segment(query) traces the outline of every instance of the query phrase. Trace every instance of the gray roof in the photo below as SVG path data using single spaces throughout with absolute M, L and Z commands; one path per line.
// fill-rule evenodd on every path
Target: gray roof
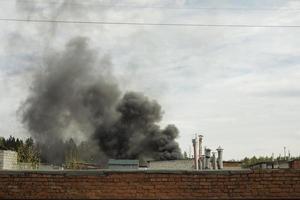
M 185 159 L 181 160 L 169 160 L 153 161 L 149 161 L 149 169 L 168 169 L 187 170 L 194 169 L 194 160 L 192 159 Z
M 264 161 L 255 163 L 250 165 L 250 167 L 251 167 L 264 164 L 268 165 L 277 164 L 282 164 L 292 162 L 292 160 L 288 161 L 290 160 L 276 160 L 272 161 Z
M 119 159 L 109 159 L 108 164 L 109 165 L 139 165 L 139 160 L 127 160 L 123 159 L 125 160 Z

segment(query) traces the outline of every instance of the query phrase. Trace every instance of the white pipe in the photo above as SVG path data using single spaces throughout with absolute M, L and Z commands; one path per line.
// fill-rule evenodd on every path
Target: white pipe
M 211 164 L 210 161 L 211 163 L 210 157 L 211 159 L 211 149 L 207 148 L 205 148 L 205 169 L 211 169 Z
M 199 170 L 202 170 L 203 168 L 203 163 L 202 148 L 202 142 L 203 136 L 201 135 L 197 136 L 199 137 L 199 154 L 198 158 L 199 157 L 198 162 L 199 164 L 198 163 Z
M 212 169 L 216 170 L 217 168 L 217 163 L 216 156 L 216 152 L 212 152 Z
M 217 163 L 218 161 L 218 169 L 223 169 L 223 157 L 222 159 L 223 155 L 223 149 L 219 146 L 217 150 L 218 154 Z
M 198 148 L 197 139 L 192 139 L 193 146 L 194 150 L 194 165 L 196 170 L 198 170 L 199 169 L 198 164 Z

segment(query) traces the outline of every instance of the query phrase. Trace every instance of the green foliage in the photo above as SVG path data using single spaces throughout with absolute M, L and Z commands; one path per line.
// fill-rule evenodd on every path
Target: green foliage
M 78 163 L 80 162 L 78 148 L 76 144 L 73 139 L 69 139 L 66 143 L 65 156 L 65 164 L 66 168 L 71 169 L 77 169 L 79 168 Z
M 1 137 L 0 138 L 0 150 L 6 150 L 5 143 L 5 138 Z
M 241 161 L 243 162 L 242 166 L 245 168 L 247 168 L 252 165 L 258 163 L 263 162 L 267 162 L 272 161 L 272 157 L 268 157 L 268 156 L 265 157 L 261 156 L 257 158 L 258 157 L 254 156 L 251 158 L 246 157 Z
M 34 144 L 34 142 L 32 138 L 29 138 L 25 140 L 25 142 L 24 144 L 22 140 L 22 144 L 19 147 L 17 151 L 18 153 L 18 161 L 20 162 L 31 163 L 33 168 L 37 168 L 38 165 L 40 161 L 39 154 L 37 149 Z
M 12 136 L 11 136 L 7 139 L 6 139 L 2 137 L 0 139 L 0 150 L 8 150 L 17 151 L 18 147 L 22 144 L 22 140 L 18 139 L 16 139 Z
M 186 151 L 184 151 L 183 157 L 184 159 L 188 159 L 188 156 Z

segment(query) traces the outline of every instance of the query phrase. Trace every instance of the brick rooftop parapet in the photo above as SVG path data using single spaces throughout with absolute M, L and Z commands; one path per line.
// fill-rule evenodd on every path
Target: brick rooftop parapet
M 5 199 L 107 199 L 300 199 L 300 170 L 286 169 L 279 169 L 277 170 L 236 170 L 232 171 L 224 170 L 212 171 L 158 170 L 109 170 L 75 171 L 64 170 L 62 171 L 0 171 L 0 198 Z

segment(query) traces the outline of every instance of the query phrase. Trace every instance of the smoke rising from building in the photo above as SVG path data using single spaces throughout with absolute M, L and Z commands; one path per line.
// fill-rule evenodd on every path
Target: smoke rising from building
M 129 92 L 122 94 L 118 87 L 117 82 L 109 70 L 111 66 L 110 61 L 108 57 L 98 58 L 97 52 L 91 49 L 88 44 L 88 39 L 82 37 L 78 37 L 69 41 L 66 46 L 64 51 L 52 53 L 45 58 L 45 65 L 41 70 L 37 72 L 31 89 L 31 93 L 24 104 L 21 106 L 23 121 L 35 140 L 39 143 L 43 159 L 48 162 L 61 163 L 64 159 L 63 151 L 65 142 L 68 139 L 73 138 L 77 141 L 87 141 L 93 149 L 93 154 L 99 158 L 97 159 L 118 158 L 144 159 L 148 158 L 159 159 L 176 159 L 181 157 L 181 152 L 178 144 L 175 140 L 178 135 L 178 129 L 173 125 L 169 125 L 165 128 L 161 129 L 158 124 L 162 118 L 162 111 L 160 106 L 156 101 L 148 99 L 143 93 Z

